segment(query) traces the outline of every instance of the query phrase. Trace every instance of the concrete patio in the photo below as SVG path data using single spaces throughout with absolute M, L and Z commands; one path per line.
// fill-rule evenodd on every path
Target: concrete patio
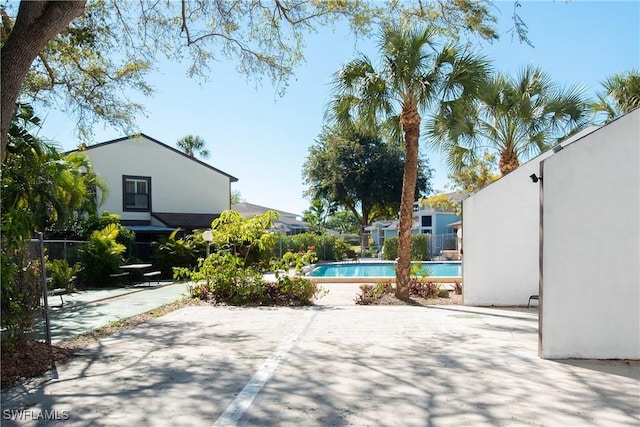
M 636 361 L 543 360 L 537 356 L 537 310 L 484 308 L 453 306 L 357 306 L 345 299 L 349 292 L 339 299 L 335 294 L 333 303 L 304 308 L 188 307 L 102 340 L 68 363 L 60 366 L 54 374 L 2 391 L 3 425 L 113 426 L 117 425 L 180 426 L 244 425 L 365 426 L 461 426 L 531 425 L 548 426 L 637 426 L 640 422 L 640 364 Z M 59 419 L 45 422 L 36 418 L 44 414 Z

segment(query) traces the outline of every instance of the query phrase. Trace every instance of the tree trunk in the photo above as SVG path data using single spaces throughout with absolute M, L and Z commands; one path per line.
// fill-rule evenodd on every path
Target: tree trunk
M 519 167 L 520 163 L 517 154 L 512 150 L 503 150 L 500 155 L 499 164 L 498 166 L 502 176 L 504 176 Z
M 421 118 L 415 106 L 404 105 L 400 118 L 404 132 L 405 146 L 405 160 L 401 201 L 398 242 L 398 260 L 396 274 L 396 290 L 395 294 L 397 298 L 405 300 L 409 299 L 409 287 L 411 268 L 411 244 L 413 220 L 413 207 L 417 180 L 420 125 Z
M 0 58 L 1 70 L 0 74 L 1 96 L 1 119 L 0 128 L 1 148 L 0 153 L 4 153 L 8 139 L 8 135 L 11 119 L 20 91 L 25 76 L 33 62 L 43 49 L 47 43 L 67 27 L 72 20 L 84 13 L 86 0 L 79 1 L 21 1 L 15 23 L 8 38 L 1 50 Z

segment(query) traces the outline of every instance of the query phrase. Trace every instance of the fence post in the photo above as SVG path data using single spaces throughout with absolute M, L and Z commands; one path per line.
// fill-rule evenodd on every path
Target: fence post
M 38 232 L 40 254 L 41 274 L 41 284 L 42 294 L 44 309 L 45 331 L 46 341 L 49 346 L 52 344 L 51 339 L 51 334 L 49 313 L 47 281 L 45 260 L 44 249 L 44 245 L 43 232 Z

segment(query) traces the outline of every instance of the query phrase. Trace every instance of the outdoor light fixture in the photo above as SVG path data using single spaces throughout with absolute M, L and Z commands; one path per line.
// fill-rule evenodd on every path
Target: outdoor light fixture
M 202 236 L 206 243 L 206 257 L 208 258 L 210 254 L 210 245 L 213 239 L 213 235 L 211 231 L 207 230 L 203 232 Z
M 531 180 L 533 183 L 537 183 L 537 182 L 542 180 L 542 179 L 541 175 L 539 178 L 535 173 L 529 176 Z

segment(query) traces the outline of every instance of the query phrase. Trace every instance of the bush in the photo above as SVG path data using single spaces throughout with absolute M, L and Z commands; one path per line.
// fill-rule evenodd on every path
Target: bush
M 41 290 L 41 270 L 39 261 L 31 259 L 27 245 L 22 245 L 14 250 L 8 250 L 4 247 L 1 254 L 2 260 L 2 288 L 1 321 L 2 327 L 7 329 L 7 338 L 12 346 L 17 342 L 26 338 L 26 333 L 34 326 L 36 310 L 40 306 Z
M 411 260 L 416 261 L 430 260 L 430 239 L 428 235 L 424 234 L 420 234 L 418 235 L 412 235 L 411 254 Z M 382 254 L 382 258 L 385 260 L 395 260 L 398 256 L 398 238 L 396 237 L 385 238 Z
M 382 259 L 387 260 L 396 260 L 398 256 L 398 238 L 396 237 L 385 238 L 384 242 L 382 254 Z
M 83 266 L 81 277 L 84 283 L 92 285 L 99 285 L 108 284 L 108 275 L 119 271 L 119 266 L 122 260 L 122 255 L 126 249 L 124 245 L 116 242 L 119 232 L 118 227 L 114 224 L 110 224 L 103 229 L 94 231 L 91 235 L 86 245 L 79 250 L 80 259 Z
M 173 276 L 173 267 L 179 267 L 192 268 L 196 267 L 198 258 L 204 257 L 206 245 L 200 235 L 191 235 L 178 239 L 176 237 L 179 228 L 166 237 L 158 242 L 152 242 L 154 266 L 162 272 L 162 277 L 169 278 Z
M 46 265 L 47 270 L 47 274 L 51 279 L 50 289 L 56 289 L 61 288 L 69 292 L 76 290 L 75 285 L 75 280 L 77 279 L 77 275 L 81 269 L 81 265 L 77 263 L 72 266 L 71 267 L 66 259 L 56 259 Z
M 302 233 L 290 236 L 281 236 L 274 248 L 279 251 L 282 250 L 282 253 L 276 252 L 277 255 L 283 255 L 287 252 L 294 252 L 305 251 L 310 247 L 314 247 L 319 260 L 328 261 L 344 260 L 346 252 L 350 247 L 346 242 L 339 238 L 325 234 L 319 235 L 312 233 Z
M 196 283 L 190 287 L 190 296 L 211 302 L 235 305 L 310 305 L 314 296 L 320 291 L 316 284 L 305 278 L 282 275 L 278 275 L 275 282 L 267 282 L 263 277 L 263 273 L 255 267 L 244 267 L 241 259 L 225 251 L 221 251 L 212 255 L 208 258 L 199 260 L 198 269 L 193 271 L 182 268 L 175 269 L 178 276 L 187 276 Z
M 362 284 L 360 287 L 361 293 L 357 296 L 356 300 L 356 304 L 365 305 L 369 305 L 382 298 L 386 294 L 393 295 L 395 292 L 395 290 L 391 283 L 382 283 L 378 282 L 378 283 L 374 285 L 368 284 Z
M 411 252 L 411 259 L 416 261 L 420 261 L 429 260 L 430 258 L 429 244 L 431 240 L 428 235 L 424 234 L 412 235 Z
M 364 284 L 360 286 L 361 293 L 357 295 L 355 302 L 360 305 L 367 305 L 374 304 L 381 300 L 386 295 L 395 295 L 395 287 L 390 283 L 378 283 L 374 285 L 368 284 Z M 427 299 L 439 298 L 440 286 L 437 284 L 422 278 L 412 277 L 409 284 L 409 296 Z
M 440 289 L 439 285 L 432 282 L 417 278 L 411 278 L 409 284 L 409 292 L 411 296 L 415 296 L 427 299 L 432 298 L 437 298 Z

